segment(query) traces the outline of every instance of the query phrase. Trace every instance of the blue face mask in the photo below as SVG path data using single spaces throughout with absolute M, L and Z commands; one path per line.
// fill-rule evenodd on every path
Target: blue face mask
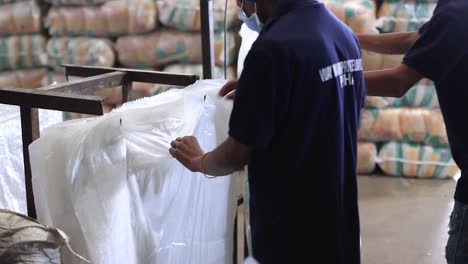
M 249 17 L 248 18 L 243 9 L 243 0 L 241 6 L 242 7 L 238 7 L 238 15 L 239 19 L 243 21 L 250 29 L 259 33 L 261 30 L 263 26 L 257 14 L 257 10 L 256 5 L 255 3 L 255 13 L 254 13 Z

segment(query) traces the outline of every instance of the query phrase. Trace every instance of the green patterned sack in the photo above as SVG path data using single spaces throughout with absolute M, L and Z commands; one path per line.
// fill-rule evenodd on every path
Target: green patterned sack
M 162 24 L 168 27 L 171 27 L 181 31 L 200 31 L 200 13 L 199 0 L 156 0 L 157 8 L 158 6 L 159 19 Z M 214 27 L 216 31 L 220 31 L 224 29 L 224 12 L 225 2 L 221 0 L 215 0 L 213 3 L 213 13 Z M 228 0 L 228 5 L 227 22 L 228 28 L 231 28 L 236 21 L 237 23 L 237 12 L 236 1 Z
M 202 58 L 201 37 L 199 33 L 186 33 L 169 30 L 163 30 L 161 31 L 145 35 L 131 36 L 120 37 L 117 41 L 116 46 L 120 63 L 128 67 L 144 68 L 147 67 L 157 67 L 177 63 L 181 63 L 202 64 Z M 223 33 L 215 34 L 214 44 L 216 65 L 222 66 L 224 61 L 224 42 Z M 228 51 L 227 62 L 229 66 L 234 62 L 235 46 L 235 40 L 233 34 L 228 34 Z
M 365 141 L 377 142 L 394 141 L 399 141 L 424 144 L 436 146 L 448 147 L 449 144 L 444 121 L 442 113 L 438 110 L 399 108 L 390 108 L 386 109 L 364 109 L 361 113 L 361 121 L 359 133 L 359 139 Z
M 54 38 L 50 39 L 47 45 L 47 52 L 49 59 L 49 64 L 57 70 L 60 70 L 62 64 L 73 64 L 90 66 L 111 67 L 114 65 L 115 57 L 110 41 L 105 39 L 83 38 L 70 38 L 64 37 L 62 38 Z
M 13 35 L 27 34 L 38 33 L 41 29 L 41 11 L 39 5 L 34 1 L 25 1 L 23 2 L 17 2 L 12 4 L 0 5 L 0 35 L 4 36 Z
M 44 37 L 40 35 L 23 35 L 21 36 L 15 36 L 0 38 L 0 71 L 8 70 L 36 68 L 39 67 L 46 66 L 47 62 L 47 56 L 45 52 L 45 48 L 46 42 Z
M 379 153 L 378 162 L 379 167 L 388 175 L 397 176 L 431 178 L 447 178 L 454 177 L 459 171 L 459 169 L 453 160 L 449 148 L 442 148 L 412 144 L 394 142 L 390 142 L 383 145 Z
M 324 3 L 326 7 L 338 17 L 341 21 L 347 25 L 356 33 L 374 33 L 376 30 L 376 26 L 375 5 L 373 1 L 369 0 L 325 0 Z
M 50 9 L 47 15 L 45 23 L 51 35 L 55 37 L 64 36 L 112 37 L 133 34 L 147 33 L 155 30 L 157 22 L 157 14 L 155 4 L 153 0 L 119 0 L 106 3 L 100 6 L 62 7 L 54 7 Z
M 409 32 L 418 30 L 423 24 L 429 20 L 432 15 L 437 3 L 435 2 L 414 0 L 410 1 L 386 0 L 382 5 L 379 11 L 379 27 L 384 33 L 393 32 Z
M 112 0 L 45 0 L 45 2 L 49 3 L 55 6 L 72 5 L 94 5 L 101 4 L 107 2 L 114 1 Z
M 409 90 L 404 96 L 400 98 L 382 97 L 376 97 L 370 96 L 366 97 L 366 107 L 371 108 L 388 108 L 392 107 L 397 108 L 401 107 L 418 108 L 418 107 L 425 108 L 431 108 L 429 109 L 439 108 L 439 104 L 435 87 L 433 82 L 429 80 L 426 79 L 422 80 Z
M 375 143 L 367 142 L 359 142 L 358 145 L 358 153 L 357 172 L 360 174 L 368 174 L 374 172 L 374 171 L 376 167 L 377 149 Z

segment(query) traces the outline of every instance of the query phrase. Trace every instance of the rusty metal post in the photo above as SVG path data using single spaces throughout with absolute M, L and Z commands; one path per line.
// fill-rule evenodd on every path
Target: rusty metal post
M 213 0 L 200 0 L 201 31 L 202 50 L 203 66 L 203 79 L 209 79 L 213 78 L 214 74 L 215 63 L 214 58 L 215 57 L 214 50 L 214 39 L 213 16 Z
M 34 200 L 33 190 L 32 183 L 32 177 L 30 161 L 29 152 L 29 145 L 35 140 L 39 137 L 39 125 L 38 110 L 34 108 L 25 107 L 24 105 L 20 107 L 21 118 L 22 138 L 23 152 L 23 156 L 25 179 L 26 194 L 27 204 L 28 216 L 32 218 L 36 219 L 36 210 Z

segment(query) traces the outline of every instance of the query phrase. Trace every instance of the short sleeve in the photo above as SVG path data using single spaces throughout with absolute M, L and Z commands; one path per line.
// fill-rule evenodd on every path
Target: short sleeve
M 429 22 L 424 23 L 421 27 L 420 27 L 418 31 L 419 31 L 419 34 L 423 34 L 426 30 Z
M 425 77 L 437 82 L 443 79 L 448 73 L 454 69 L 466 53 L 466 39 L 458 39 L 465 34 L 459 34 L 460 27 L 454 18 L 447 16 L 436 15 L 422 27 L 420 37 L 408 51 L 402 62 L 420 73 Z
M 279 98 L 275 79 L 278 75 L 277 70 L 278 66 L 273 57 L 271 49 L 264 48 L 262 44 L 256 43 L 246 58 L 243 71 L 238 84 L 234 101 L 234 105 L 230 120 L 229 135 L 238 141 L 255 149 L 262 150 L 268 147 L 274 135 L 276 126 L 278 125 L 279 113 L 283 99 Z

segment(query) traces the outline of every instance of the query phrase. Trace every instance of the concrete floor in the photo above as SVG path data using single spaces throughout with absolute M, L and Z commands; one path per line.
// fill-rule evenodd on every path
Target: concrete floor
M 360 207 L 362 242 L 362 264 L 445 264 L 445 246 L 447 239 L 447 233 L 448 219 L 453 206 L 453 195 L 455 187 L 455 180 L 428 180 L 367 176 L 358 177 L 360 197 Z

